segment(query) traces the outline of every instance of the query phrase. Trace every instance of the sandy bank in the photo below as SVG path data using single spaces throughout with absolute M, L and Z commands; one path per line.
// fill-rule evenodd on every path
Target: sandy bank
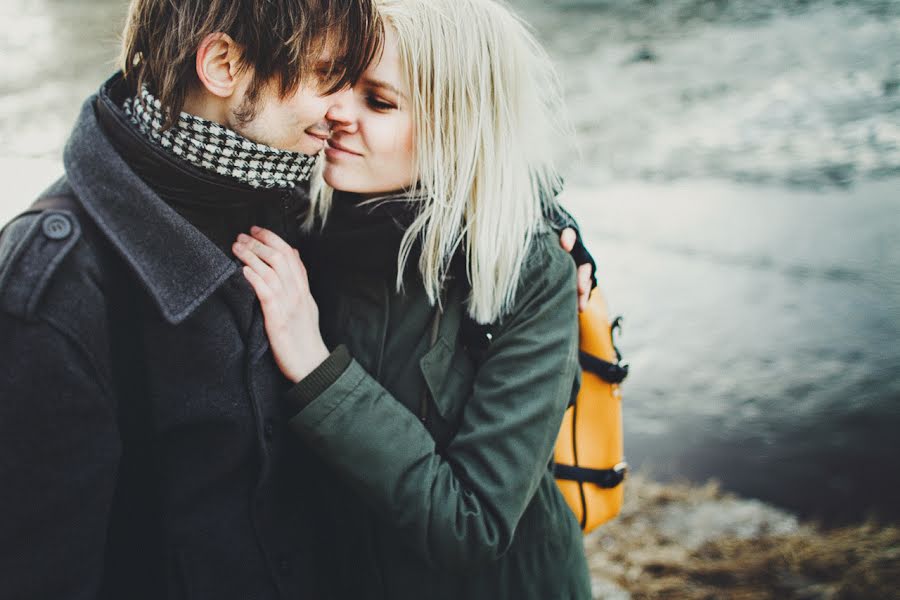
M 742 499 L 722 492 L 714 482 L 703 486 L 658 484 L 638 475 L 627 480 L 625 508 L 619 517 L 584 538 L 594 582 L 594 598 L 609 600 L 663 598 L 686 599 L 864 599 L 897 599 L 900 587 L 900 528 L 871 522 L 827 530 L 815 524 L 802 522 L 792 515 L 756 500 Z

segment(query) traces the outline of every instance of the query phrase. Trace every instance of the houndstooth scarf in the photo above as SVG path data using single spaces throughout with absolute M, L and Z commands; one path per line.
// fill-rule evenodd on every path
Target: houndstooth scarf
M 308 179 L 317 156 L 277 149 L 254 142 L 219 124 L 182 112 L 174 126 L 162 132 L 161 128 L 165 120 L 160 103 L 145 86 L 139 97 L 128 98 L 123 105 L 124 112 L 144 135 L 171 154 L 200 168 L 238 181 L 256 188 L 291 188 L 297 183 Z

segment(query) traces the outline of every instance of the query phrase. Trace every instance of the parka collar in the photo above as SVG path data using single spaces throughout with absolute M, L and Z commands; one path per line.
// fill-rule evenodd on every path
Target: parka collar
M 222 252 L 219 248 L 165 203 L 134 172 L 115 149 L 101 128 L 94 109 L 99 97 L 95 95 L 87 99 L 64 150 L 63 160 L 68 182 L 88 213 L 134 272 L 169 324 L 177 324 L 184 320 L 238 270 L 236 261 Z

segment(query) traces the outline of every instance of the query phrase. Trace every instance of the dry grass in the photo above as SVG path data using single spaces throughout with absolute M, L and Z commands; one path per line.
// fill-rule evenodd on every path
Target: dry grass
M 702 487 L 656 484 L 638 476 L 630 478 L 626 491 L 626 508 L 620 516 L 585 539 L 594 578 L 615 582 L 635 599 L 675 598 L 688 600 L 745 599 L 757 600 L 795 598 L 799 599 L 872 600 L 900 598 L 900 528 L 872 522 L 827 530 L 812 524 L 798 524 L 792 516 L 754 501 L 741 500 L 723 493 L 712 483 Z

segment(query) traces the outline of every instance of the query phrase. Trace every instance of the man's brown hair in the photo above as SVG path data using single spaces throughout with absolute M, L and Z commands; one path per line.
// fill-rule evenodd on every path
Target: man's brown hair
M 252 106 L 265 85 L 274 85 L 283 98 L 310 76 L 319 77 L 323 93 L 332 93 L 355 82 L 379 50 L 382 38 L 382 25 L 372 0 L 132 0 L 123 34 L 121 66 L 135 93 L 146 84 L 166 110 L 167 126 L 172 125 L 181 111 L 188 91 L 196 82 L 196 52 L 202 40 L 211 33 L 226 33 L 239 45 L 242 51 L 242 68 L 254 68 L 254 76 L 248 91 L 250 114 L 244 116 L 252 119 Z M 316 68 L 315 60 L 327 45 L 332 52 L 333 64 L 323 72 Z

